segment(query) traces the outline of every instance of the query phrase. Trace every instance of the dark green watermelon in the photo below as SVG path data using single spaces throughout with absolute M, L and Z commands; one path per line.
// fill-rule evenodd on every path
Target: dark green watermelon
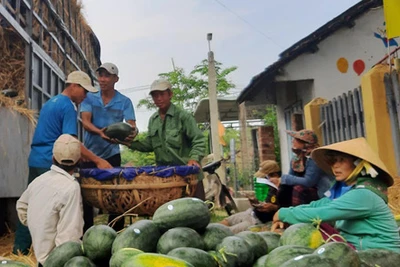
M 266 266 L 266 262 L 268 255 L 265 255 L 257 259 L 255 263 L 254 263 L 252 267 L 264 267 Z
M 268 253 L 275 249 L 276 248 L 280 245 L 280 239 L 281 235 L 277 233 L 273 232 L 257 232 L 257 234 L 261 236 L 266 242 L 268 247 Z
M 62 266 L 69 260 L 74 257 L 78 256 L 82 256 L 84 255 L 81 243 L 73 241 L 69 241 L 64 243 L 53 249 L 50 253 L 48 257 L 43 265 L 45 267 L 57 267 Z
M 134 130 L 134 129 L 130 124 L 122 122 L 118 122 L 110 125 L 104 130 L 104 134 L 110 138 L 115 139 L 119 139 L 117 140 L 124 141 L 129 135 L 133 134 Z
M 229 236 L 224 238 L 221 243 L 217 245 L 216 251 L 222 255 L 223 259 L 226 259 L 226 261 L 229 265 L 227 266 L 247 267 L 252 265 L 254 261 L 254 255 L 250 245 L 242 238 L 237 236 Z
M 184 260 L 189 263 L 190 263 L 194 266 L 199 267 L 218 267 L 218 264 L 216 260 L 208 253 L 203 250 L 195 248 L 187 247 L 179 247 L 181 248 L 176 248 L 170 251 L 169 251 L 167 255 L 170 256 L 178 258 Z
M 357 251 L 359 258 L 367 264 L 374 266 L 379 265 L 377 266 L 384 267 L 392 267 L 399 266 L 400 264 L 400 253 L 395 252 L 390 250 L 378 249 L 366 249 L 368 250 Z
M 72 258 L 65 263 L 63 267 L 96 267 L 96 265 L 88 258 L 84 256 L 77 256 Z
M 236 236 L 241 237 L 250 245 L 254 255 L 254 260 L 256 260 L 260 257 L 266 255 L 268 252 L 268 248 L 267 244 L 263 238 L 261 236 L 254 232 L 248 231 L 243 231 L 236 234 Z
M 106 262 L 110 261 L 112 246 L 117 234 L 115 230 L 109 226 L 105 225 L 94 225 L 87 230 L 83 236 L 83 247 L 85 255 L 95 263 L 97 264 L 99 263 Z
M 202 234 L 202 236 L 205 246 L 205 250 L 209 251 L 210 250 L 215 250 L 216 247 L 225 237 L 234 235 L 232 231 L 226 226 L 219 223 L 209 223 Z
M 217 251 L 211 250 L 213 251 L 209 251 L 206 253 L 210 254 L 217 263 L 218 267 L 235 267 L 235 261 L 227 259 L 227 258 Z
M 197 198 L 190 197 L 182 198 L 170 201 L 160 206 L 155 212 L 153 216 L 153 220 L 161 232 L 167 231 L 169 229 L 177 227 L 188 227 L 193 229 L 197 231 L 201 231 L 205 229 L 210 222 L 210 213 L 207 204 L 203 201 Z
M 160 237 L 160 233 L 158 228 L 152 220 L 139 220 L 128 227 L 122 232 L 118 234 L 112 246 L 112 254 L 119 250 L 123 248 L 135 248 L 143 251 L 144 252 L 156 252 L 157 243 Z
M 280 267 L 337 267 L 334 260 L 333 260 L 329 258 L 321 258 L 319 255 L 315 254 L 310 254 L 308 255 L 304 255 L 298 256 L 292 259 L 285 262 L 284 264 L 280 265 Z
M 332 242 L 323 245 L 316 249 L 313 253 L 318 255 L 322 258 L 329 258 L 335 261 L 337 267 L 360 267 L 361 263 L 357 252 L 345 243 L 341 242 Z
M 288 245 L 284 245 L 286 246 L 281 246 L 271 251 L 268 255 L 266 262 L 266 266 L 271 267 L 279 267 L 284 263 L 289 260 L 301 255 L 310 254 L 314 252 L 314 250 L 310 248 L 302 246 Z
M 157 246 L 157 252 L 162 254 L 166 254 L 170 251 L 176 248 L 183 247 L 191 247 L 200 249 L 204 249 L 204 242 L 199 234 L 194 230 L 190 228 L 186 227 L 177 227 L 169 230 L 162 235 L 158 241 Z
M 29 265 L 21 262 L 10 260 L 0 260 L 0 266 L 9 267 L 30 267 Z

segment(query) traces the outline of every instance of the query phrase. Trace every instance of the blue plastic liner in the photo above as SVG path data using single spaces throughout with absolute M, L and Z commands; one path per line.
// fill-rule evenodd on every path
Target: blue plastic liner
M 146 166 L 142 167 L 119 167 L 108 169 L 100 169 L 96 168 L 82 169 L 80 171 L 80 177 L 85 178 L 93 178 L 100 181 L 110 180 L 116 177 L 122 177 L 128 180 L 132 180 L 138 175 L 145 173 L 159 177 L 167 178 L 175 174 L 183 177 L 192 174 L 198 174 L 200 170 L 198 166 Z

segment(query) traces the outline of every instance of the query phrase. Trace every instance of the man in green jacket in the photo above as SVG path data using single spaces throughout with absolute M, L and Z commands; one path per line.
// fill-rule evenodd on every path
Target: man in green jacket
M 150 94 L 158 110 L 150 117 L 148 125 L 148 135 L 146 139 L 142 141 L 134 141 L 128 145 L 130 149 L 145 152 L 154 152 L 157 165 L 161 166 L 176 165 L 195 165 L 201 168 L 199 162 L 204 157 L 205 151 L 205 139 L 196 122 L 193 116 L 189 113 L 172 104 L 171 100 L 173 96 L 172 87 L 169 81 L 162 79 L 158 79 L 153 82 L 150 89 Z M 195 196 L 204 200 L 205 198 L 203 183 L 199 182 L 196 191 Z

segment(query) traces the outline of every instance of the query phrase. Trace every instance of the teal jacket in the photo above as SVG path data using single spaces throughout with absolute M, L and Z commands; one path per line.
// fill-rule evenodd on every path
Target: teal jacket
M 323 221 L 336 221 L 336 228 L 345 239 L 359 250 L 371 249 L 372 248 L 387 249 L 400 252 L 400 240 L 397 225 L 391 212 L 388 206 L 383 199 L 369 189 L 355 187 L 343 195 L 336 199 L 332 200 L 328 198 L 324 198 L 310 203 L 311 204 L 287 208 L 281 208 L 279 211 L 279 219 L 284 222 L 291 224 L 311 222 L 314 219 L 320 219 Z
M 163 121 L 161 119 L 158 112 L 154 113 L 149 120 L 148 129 L 148 135 L 146 139 L 142 141 L 133 141 L 130 147 L 133 150 L 144 152 L 154 152 L 155 156 L 156 164 L 160 166 L 177 165 L 186 165 L 190 159 L 195 160 L 200 163 L 200 160 L 204 157 L 205 151 L 205 138 L 199 128 L 193 116 L 189 113 L 171 104 Z

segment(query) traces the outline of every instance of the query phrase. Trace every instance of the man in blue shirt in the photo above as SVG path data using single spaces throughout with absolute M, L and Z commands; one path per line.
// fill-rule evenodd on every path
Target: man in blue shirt
M 52 164 L 52 159 L 53 155 L 52 151 L 54 143 L 61 134 L 69 134 L 77 137 L 77 111 L 75 105 L 79 105 L 85 98 L 88 92 L 95 92 L 98 90 L 93 87 L 89 76 L 85 73 L 81 71 L 74 71 L 68 75 L 66 82 L 66 86 L 62 93 L 53 97 L 46 102 L 41 109 L 37 125 L 34 134 L 31 146 L 31 150 L 28 161 L 29 169 L 28 184 L 37 177 L 49 170 Z M 25 254 L 27 254 L 31 244 L 31 238 L 28 228 L 19 223 L 17 229 L 15 236 L 15 241 L 13 251 L 16 255 L 18 250 Z M 112 168 L 108 162 L 94 154 L 81 144 L 81 155 L 83 159 L 93 161 L 98 168 Z
M 84 141 L 85 145 L 98 156 L 108 161 L 113 166 L 118 168 L 121 164 L 121 158 L 119 145 L 108 138 L 104 133 L 104 128 L 114 123 L 125 121 L 136 129 L 135 114 L 132 102 L 129 98 L 119 92 L 114 88 L 119 79 L 118 74 L 118 69 L 116 65 L 112 63 L 104 63 L 97 69 L 98 79 L 101 90 L 95 93 L 90 93 L 83 102 L 80 109 L 83 125 L 85 130 Z M 92 208 L 84 205 L 85 229 L 93 225 L 93 215 Z M 94 164 L 90 162 L 86 162 L 82 164 L 82 168 L 95 168 Z M 116 224 L 114 228 L 118 230 L 123 228 L 123 220 L 119 220 L 119 225 Z M 133 137 L 131 135 L 127 141 L 131 141 Z

